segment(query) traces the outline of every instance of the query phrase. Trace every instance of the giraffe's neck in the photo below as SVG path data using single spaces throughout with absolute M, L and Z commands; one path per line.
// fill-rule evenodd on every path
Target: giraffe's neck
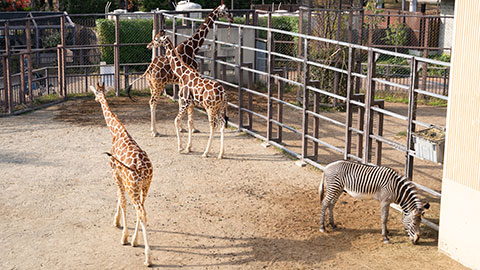
M 169 42 L 167 46 L 165 46 L 166 50 L 166 54 L 169 61 L 169 63 L 174 74 L 179 78 L 183 85 L 186 85 L 188 82 L 192 73 L 196 75 L 198 75 L 196 71 L 183 62 L 182 58 L 178 55 L 174 49 L 173 44 L 174 43 Z
M 184 46 L 189 43 L 192 44 L 193 51 L 193 55 L 196 55 L 203 44 L 208 33 L 210 28 L 213 27 L 214 21 L 218 19 L 218 8 L 217 8 L 210 13 L 202 24 L 190 38 L 181 43 Z M 189 53 L 184 50 L 183 49 L 181 45 L 179 45 L 179 53 L 181 56 L 186 53 Z
M 109 106 L 104 95 L 101 95 L 99 98 L 104 116 L 107 126 L 109 129 L 112 136 L 115 137 L 126 132 L 126 130 L 122 123 L 118 120 L 117 116 L 112 112 L 111 111 Z

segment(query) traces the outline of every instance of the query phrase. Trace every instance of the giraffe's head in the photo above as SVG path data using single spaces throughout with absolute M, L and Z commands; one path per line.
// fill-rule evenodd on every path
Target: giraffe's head
M 96 86 L 97 87 L 91 86 L 90 85 L 90 89 L 95 95 L 95 99 L 98 103 L 100 101 L 99 98 L 102 97 L 104 98 L 105 96 L 105 88 L 104 83 L 100 84 L 97 81 Z
M 219 20 L 221 18 L 227 19 L 230 23 L 232 23 L 234 22 L 233 15 L 229 12 L 227 7 L 223 4 L 218 7 L 217 6 L 216 12 Z
M 157 34 L 156 34 L 154 38 L 147 46 L 148 50 L 149 49 L 161 47 L 165 47 L 170 44 L 172 44 L 172 43 L 169 37 L 164 34 L 166 33 L 162 30 Z

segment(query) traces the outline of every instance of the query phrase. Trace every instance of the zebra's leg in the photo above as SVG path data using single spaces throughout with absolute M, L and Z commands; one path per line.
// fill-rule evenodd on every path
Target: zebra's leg
M 381 204 L 381 212 L 382 226 L 382 230 L 383 242 L 385 243 L 389 243 L 389 240 L 388 236 L 389 232 L 387 228 L 387 224 L 390 206 L 390 202 L 386 201 L 382 201 Z
M 325 232 L 325 224 L 324 226 L 325 218 L 325 213 L 328 206 L 329 205 L 328 196 L 324 198 L 321 204 L 322 206 L 321 212 L 320 225 L 320 232 Z
M 329 223 L 332 228 L 332 229 L 336 229 L 336 225 L 334 224 L 334 220 L 333 209 L 337 201 L 343 190 L 343 189 L 338 190 L 340 191 L 335 191 L 332 195 L 332 197 L 329 204 L 328 203 L 329 213 Z

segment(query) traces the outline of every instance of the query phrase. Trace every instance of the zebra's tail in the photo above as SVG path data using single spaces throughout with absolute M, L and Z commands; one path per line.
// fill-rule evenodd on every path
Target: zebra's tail
M 325 173 L 323 173 L 319 187 L 319 193 L 320 199 L 320 203 L 322 203 L 324 198 L 324 193 L 325 177 Z

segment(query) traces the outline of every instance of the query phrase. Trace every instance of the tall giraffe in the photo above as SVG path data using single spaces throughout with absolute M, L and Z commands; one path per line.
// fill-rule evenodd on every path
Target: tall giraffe
M 127 89 L 127 93 L 129 93 L 133 84 L 142 77 L 146 77 L 151 93 L 150 105 L 151 115 L 151 129 L 153 137 L 161 135 L 157 132 L 156 122 L 156 107 L 159 99 L 167 84 L 179 84 L 180 80 L 175 76 L 170 67 L 168 59 L 164 56 L 158 56 L 154 58 L 144 74 L 128 85 Z M 195 59 L 195 57 L 203 44 L 206 37 L 215 20 L 221 18 L 225 18 L 232 22 L 233 22 L 233 17 L 223 3 L 210 13 L 202 24 L 190 38 L 184 41 L 177 46 L 176 49 L 183 61 L 188 65 L 196 69 L 198 68 L 198 64 Z M 152 48 L 152 42 L 146 46 L 150 49 Z M 194 133 L 199 131 L 194 128 Z
M 163 46 L 166 50 L 166 54 L 173 72 L 180 80 L 181 87 L 179 91 L 179 112 L 175 120 L 175 125 L 179 152 L 182 150 L 179 123 L 184 115 L 188 112 L 188 142 L 184 152 L 188 153 L 191 149 L 191 140 L 193 129 L 193 110 L 195 105 L 202 105 L 207 112 L 210 126 L 210 133 L 207 145 L 205 151 L 202 156 L 207 158 L 210 148 L 212 139 L 216 128 L 220 127 L 220 149 L 218 157 L 219 159 L 223 158 L 224 152 L 224 132 L 228 119 L 225 114 L 222 118 L 222 113 L 227 109 L 227 96 L 223 87 L 219 82 L 209 79 L 201 77 L 197 71 L 183 62 L 182 58 L 178 55 L 172 42 L 168 36 L 163 36 L 157 35 L 153 42 L 155 46 Z
M 126 202 L 124 194 L 126 190 L 137 212 L 137 217 L 135 230 L 131 242 L 131 246 L 137 246 L 137 239 L 139 224 L 141 225 L 144 239 L 146 258 L 144 264 L 148 266 L 151 264 L 150 254 L 150 250 L 147 239 L 146 223 L 147 221 L 144 203 L 147 196 L 153 173 L 152 165 L 148 157 L 146 152 L 142 150 L 130 135 L 114 113 L 112 113 L 105 97 L 105 86 L 97 83 L 96 87 L 90 86 L 91 91 L 95 93 L 95 100 L 101 104 L 102 109 L 106 123 L 113 138 L 110 153 L 105 153 L 111 157 L 110 162 L 115 182 L 118 187 L 117 197 L 118 201 L 114 221 L 114 226 L 120 227 L 120 209 L 123 217 L 123 228 L 121 244 L 127 244 L 128 230 L 126 220 Z

